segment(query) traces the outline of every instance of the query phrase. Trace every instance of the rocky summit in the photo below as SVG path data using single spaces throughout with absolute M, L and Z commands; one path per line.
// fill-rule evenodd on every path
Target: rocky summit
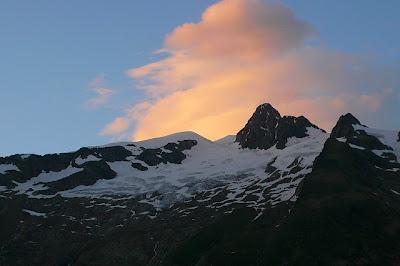
M 267 103 L 258 107 L 243 129 L 239 131 L 236 137 L 236 141 L 244 148 L 257 149 L 268 149 L 276 145 L 276 148 L 281 149 L 285 148 L 288 139 L 292 137 L 302 138 L 310 135 L 309 131 L 318 130 L 325 132 L 314 125 L 307 119 L 303 116 L 298 117 L 290 116 L 285 116 L 281 117 L 280 113 L 269 104 Z
M 193 132 L 184 132 L 145 141 L 116 143 L 103 146 L 82 148 L 75 152 L 45 155 L 21 154 L 0 158 L 0 265 L 400 265 L 400 151 L 399 132 L 368 128 L 351 114 L 342 115 L 330 135 L 304 117 L 283 116 L 268 103 L 258 107 L 242 130 L 235 136 L 229 136 L 217 141 L 210 141 Z

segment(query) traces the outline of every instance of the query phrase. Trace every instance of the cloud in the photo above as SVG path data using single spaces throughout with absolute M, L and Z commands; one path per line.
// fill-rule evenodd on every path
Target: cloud
M 123 139 L 120 137 L 125 137 L 125 132 L 132 127 L 134 122 L 141 119 L 151 106 L 150 102 L 143 101 L 145 102 L 140 102 L 129 108 L 125 111 L 126 115 L 122 117 L 118 117 L 114 119 L 111 123 L 107 124 L 105 128 L 100 132 L 100 135 L 105 136 L 116 136 L 118 137 L 113 139 Z
M 210 7 L 204 12 L 200 23 L 187 23 L 175 29 L 172 33 L 167 36 L 165 46 L 165 50 L 178 53 L 186 52 L 201 57 L 216 59 L 238 57 L 251 60 L 263 58 L 272 58 L 289 50 L 302 45 L 303 42 L 313 31 L 310 26 L 296 18 L 289 9 L 281 5 L 275 5 L 271 4 L 267 6 L 260 1 L 252 0 L 231 0 L 227 1 L 222 1 Z
M 387 98 L 393 95 L 394 91 L 392 88 L 386 88 L 382 90 L 374 93 L 374 94 L 367 95 L 363 94 L 359 96 L 358 100 L 360 104 L 364 105 L 372 111 L 377 112 L 385 100 Z
M 123 117 L 117 117 L 114 121 L 106 126 L 100 133 L 100 135 L 105 136 L 121 134 L 129 128 L 129 121 L 127 118 Z
M 209 7 L 203 14 L 199 22 L 182 24 L 167 35 L 164 45 L 158 52 L 167 54 L 164 59 L 127 71 L 128 75 L 134 79 L 139 87 L 147 93 L 145 104 L 135 105 L 125 112 L 124 118 L 129 124 L 124 133 L 132 131 L 132 139 L 139 140 L 168 134 L 179 131 L 191 130 L 211 139 L 215 139 L 237 132 L 245 123 L 258 104 L 270 101 L 282 114 L 305 115 L 322 127 L 329 129 L 341 113 L 349 111 L 358 112 L 362 110 L 377 111 L 386 97 L 379 89 L 387 86 L 385 77 L 379 73 L 361 58 L 349 54 L 339 53 L 323 47 L 309 46 L 309 42 L 318 36 L 311 26 L 295 16 L 290 9 L 278 3 L 267 3 L 257 0 L 223 0 Z M 117 119 L 106 127 L 116 123 Z
M 100 107 L 103 106 L 109 102 L 111 98 L 115 93 L 115 91 L 111 89 L 104 86 L 105 76 L 102 74 L 93 79 L 90 83 L 89 88 L 94 94 L 94 96 L 88 100 L 85 104 L 88 108 L 95 109 Z

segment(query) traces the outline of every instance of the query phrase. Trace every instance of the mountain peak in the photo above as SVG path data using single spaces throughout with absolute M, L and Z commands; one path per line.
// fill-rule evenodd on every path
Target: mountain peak
M 341 120 L 346 122 L 347 123 L 351 123 L 353 125 L 357 125 L 355 124 L 361 125 L 360 121 L 353 115 L 350 113 L 346 113 L 348 114 L 343 115 L 339 118 L 339 122 Z
M 388 150 L 392 151 L 393 148 L 385 144 L 382 140 L 382 133 L 376 133 L 376 130 L 370 129 L 366 126 L 360 123 L 360 121 L 351 114 L 349 113 L 340 117 L 330 136 L 331 139 L 345 138 L 346 142 L 350 144 L 350 145 L 354 145 L 362 149 L 373 150 Z
M 236 141 L 244 148 L 249 148 L 254 149 L 258 148 L 263 149 L 267 149 L 271 147 L 275 144 L 275 136 L 276 138 L 275 130 L 281 117 L 280 113 L 268 103 L 265 103 L 257 107 L 255 111 L 243 129 L 239 131 L 236 137 Z
M 278 111 L 269 103 L 265 103 L 257 107 L 255 111 L 243 129 L 239 131 L 236 137 L 236 141 L 240 144 L 242 148 L 259 149 L 267 149 L 275 145 L 279 149 L 284 149 L 289 137 L 293 137 L 302 138 L 308 136 L 307 132 L 309 127 L 320 129 L 314 125 L 307 119 L 303 116 L 298 117 L 290 116 L 286 116 L 282 117 Z M 321 132 L 325 132 L 322 129 Z
M 332 130 L 331 135 L 332 138 L 336 138 L 347 137 L 354 134 L 354 129 L 353 125 L 361 125 L 360 121 L 350 113 L 345 114 L 347 115 L 342 115 L 335 126 Z
M 269 103 L 265 103 L 258 106 L 249 121 L 250 122 L 263 122 L 258 120 L 259 119 L 263 120 L 268 120 L 273 121 L 276 119 L 280 118 L 281 116 L 278 110 L 277 110 Z
M 266 103 L 259 105 L 256 110 L 256 112 L 260 112 L 271 111 L 275 113 L 276 113 L 280 114 L 279 113 L 270 103 Z

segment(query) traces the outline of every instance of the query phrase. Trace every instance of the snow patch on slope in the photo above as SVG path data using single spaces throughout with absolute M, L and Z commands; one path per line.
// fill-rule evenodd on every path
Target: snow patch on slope
M 361 130 L 365 131 L 368 135 L 374 136 L 380 140 L 383 144 L 392 148 L 393 148 L 393 151 L 387 150 L 387 152 L 391 152 L 395 154 L 397 158 L 397 161 L 400 161 L 400 142 L 397 141 L 398 137 L 398 133 L 397 131 L 385 130 L 370 128 L 365 126 L 359 125 L 353 125 L 354 130 Z
M 22 209 L 22 211 L 23 211 L 31 215 L 31 216 L 40 217 L 46 218 L 48 216 L 44 213 L 41 213 L 26 209 Z
M 34 192 L 47 189 L 45 183 L 61 180 L 62 179 L 84 170 L 83 168 L 76 168 L 70 165 L 65 169 L 58 172 L 54 172 L 52 171 L 48 172 L 44 172 L 44 171 L 37 176 L 32 178 L 26 182 L 22 183 L 15 182 L 17 185 L 13 190 L 17 192 L 17 194 L 26 194 L 31 197 L 35 197 L 39 198 L 44 197 L 48 197 L 50 196 L 38 195 L 33 195 Z
M 100 161 L 101 159 L 93 155 L 90 155 L 85 158 L 81 158 L 83 157 L 81 156 L 75 159 L 75 163 L 80 166 L 81 165 L 85 164 L 84 163 L 96 161 Z
M 282 150 L 277 149 L 274 147 L 270 149 L 276 156 L 275 162 L 271 166 L 276 168 L 275 172 L 269 174 L 270 177 L 274 174 L 280 173 L 280 177 L 272 181 L 267 183 L 267 187 L 273 186 L 275 184 L 279 184 L 279 185 L 271 189 L 271 199 L 269 202 L 273 205 L 283 201 L 290 200 L 295 201 L 296 197 L 295 193 L 298 186 L 304 177 L 304 176 L 312 172 L 312 166 L 315 159 L 321 152 L 324 144 L 328 136 L 328 134 L 313 130 L 315 128 L 308 128 L 309 137 L 298 139 L 295 141 L 291 140 L 286 148 Z M 285 179 L 291 179 L 290 181 L 282 182 Z M 297 171 L 293 168 L 298 167 Z M 293 163 L 297 161 L 297 165 Z
M 0 174 L 7 174 L 7 172 L 12 171 L 20 171 L 18 167 L 16 165 L 12 164 L 0 164 Z

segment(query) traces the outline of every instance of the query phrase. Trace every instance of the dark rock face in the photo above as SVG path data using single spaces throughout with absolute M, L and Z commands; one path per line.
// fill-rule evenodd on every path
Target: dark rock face
M 398 133 L 398 142 L 400 142 L 400 130 Z
M 353 135 L 354 134 L 354 130 L 353 125 L 361 125 L 361 124 L 357 118 L 355 118 L 352 114 L 348 113 L 348 114 L 341 116 L 338 121 L 336 125 L 332 130 L 331 135 L 331 137 L 335 138 L 348 137 Z
M 271 106 L 271 105 L 267 103 L 262 105 L 258 106 L 256 110 L 243 129 L 238 132 L 236 136 L 236 141 L 244 148 L 257 149 L 255 148 L 263 149 L 267 149 L 275 145 L 276 133 L 276 128 L 281 117 L 280 113 Z
M 298 117 L 288 116 L 281 117 L 280 113 L 269 104 L 265 103 L 258 107 L 243 129 L 238 132 L 236 136 L 236 141 L 244 148 L 257 149 L 267 149 L 275 145 L 279 149 L 284 149 L 288 138 L 293 137 L 301 138 L 307 136 L 307 127 L 319 128 L 314 125 L 307 119 L 303 116 Z

